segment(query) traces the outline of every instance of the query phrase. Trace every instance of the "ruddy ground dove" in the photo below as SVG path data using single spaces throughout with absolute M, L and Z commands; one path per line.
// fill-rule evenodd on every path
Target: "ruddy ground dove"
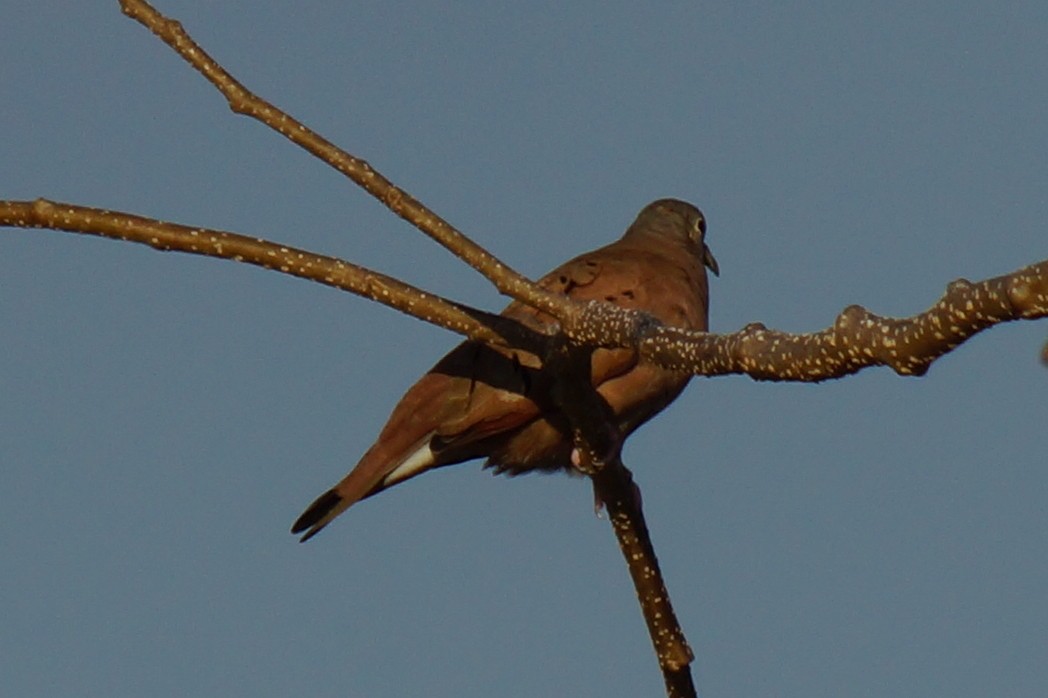
M 458 345 L 407 391 L 395 408 L 376 441 L 347 476 L 311 504 L 290 529 L 307 541 L 354 503 L 426 471 L 480 457 L 498 473 L 517 474 L 534 470 L 570 470 L 573 441 L 567 420 L 555 410 L 549 398 L 549 377 L 543 373 L 539 358 L 529 353 L 468 341 Z M 706 267 L 718 274 L 717 265 L 704 240 L 706 227 L 702 212 L 686 202 L 665 198 L 647 205 L 618 241 L 568 261 L 538 281 L 541 286 L 580 301 L 598 300 L 649 313 L 667 325 L 703 331 L 707 330 L 708 298 Z M 665 407 L 683 390 L 691 376 L 639 361 L 635 351 L 625 349 L 597 349 L 591 359 L 593 384 L 614 415 L 622 439 Z M 552 323 L 551 318 L 516 301 L 501 313 L 537 330 Z

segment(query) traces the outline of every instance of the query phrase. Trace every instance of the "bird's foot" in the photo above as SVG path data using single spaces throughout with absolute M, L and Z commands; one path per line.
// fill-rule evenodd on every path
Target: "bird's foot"
M 617 429 L 608 426 L 597 442 L 592 444 L 584 439 L 580 433 L 576 432 L 574 440 L 575 444 L 570 453 L 570 461 L 573 468 L 578 472 L 588 476 L 592 476 L 601 471 L 605 465 L 614 461 L 618 458 L 622 443 L 621 435 Z

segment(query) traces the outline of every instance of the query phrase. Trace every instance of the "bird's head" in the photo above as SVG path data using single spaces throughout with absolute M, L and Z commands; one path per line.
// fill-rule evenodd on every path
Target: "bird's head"
M 704 265 L 719 277 L 719 266 L 705 242 L 706 228 L 706 220 L 704 214 L 695 206 L 684 201 L 668 198 L 658 200 L 647 205 L 638 215 L 635 221 L 626 232 L 625 237 L 654 235 L 660 238 L 677 241 L 698 252 Z

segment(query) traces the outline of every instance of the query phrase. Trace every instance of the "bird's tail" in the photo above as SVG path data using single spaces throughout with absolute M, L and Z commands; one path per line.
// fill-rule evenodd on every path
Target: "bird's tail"
M 338 493 L 338 486 L 327 491 L 315 500 L 299 517 L 294 523 L 291 529 L 292 534 L 306 533 L 301 537 L 300 542 L 308 541 L 334 519 L 349 507 L 353 503 Z
M 304 533 L 299 542 L 305 542 L 314 536 L 353 504 L 435 466 L 435 456 L 429 445 L 433 434 L 429 434 L 399 458 L 390 459 L 387 454 L 377 449 L 378 444 L 367 452 L 353 470 L 335 486 L 318 497 L 300 516 L 294 523 L 291 529 L 292 534 Z

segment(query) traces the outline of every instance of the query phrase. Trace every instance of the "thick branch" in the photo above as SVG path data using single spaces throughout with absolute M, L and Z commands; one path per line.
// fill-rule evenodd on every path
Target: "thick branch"
M 225 231 L 189 227 L 128 214 L 38 199 L 33 202 L 0 201 L 0 226 L 47 228 L 145 244 L 161 251 L 177 251 L 229 259 L 254 265 L 310 280 L 360 295 L 472 339 L 540 351 L 545 342 L 544 337 L 512 320 L 463 305 L 424 291 L 393 278 L 343 260 Z
M 668 696 L 695 696 L 689 667 L 693 655 L 674 612 L 658 563 L 643 514 L 639 489 L 634 485 L 630 471 L 616 458 L 592 477 L 596 495 L 605 505 L 619 545 L 628 567 L 667 688 Z
M 167 18 L 143 0 L 120 0 L 123 12 L 149 29 L 217 88 L 227 100 L 232 111 L 258 120 L 342 173 L 398 215 L 431 237 L 486 277 L 502 293 L 561 319 L 571 313 L 571 307 L 562 297 L 544 290 L 482 248 L 408 193 L 396 186 L 368 163 L 341 149 L 274 105 L 252 93 L 212 58 L 191 38 L 178 21 Z
M 581 306 L 570 325 L 563 327 L 565 335 L 578 344 L 605 347 L 638 347 L 643 359 L 659 366 L 704 376 L 745 374 L 757 380 L 814 382 L 843 377 L 873 366 L 888 366 L 901 375 L 923 375 L 934 361 L 985 329 L 1004 322 L 1048 317 L 1048 259 L 1005 275 L 974 283 L 963 279 L 952 282 L 938 302 L 923 313 L 907 318 L 881 317 L 855 304 L 840 313 L 832 327 L 816 333 L 794 334 L 769 329 L 755 322 L 734 333 L 721 335 L 667 327 L 647 314 L 594 301 Z M 1048 364 L 1048 345 L 1044 346 L 1042 358 Z
M 961 279 L 951 283 L 939 301 L 926 311 L 910 318 L 880 317 L 855 304 L 843 310 L 831 328 L 812 334 L 791 334 L 768 329 L 757 322 L 727 336 L 693 332 L 652 324 L 641 328 L 640 346 L 643 358 L 659 365 L 702 375 L 746 374 L 757 380 L 813 382 L 845 376 L 871 366 L 888 366 L 901 375 L 923 375 L 934 361 L 981 331 L 1000 323 L 1048 316 L 1048 259 L 1009 274 L 974 283 Z M 597 304 L 588 310 L 596 316 L 605 311 Z

